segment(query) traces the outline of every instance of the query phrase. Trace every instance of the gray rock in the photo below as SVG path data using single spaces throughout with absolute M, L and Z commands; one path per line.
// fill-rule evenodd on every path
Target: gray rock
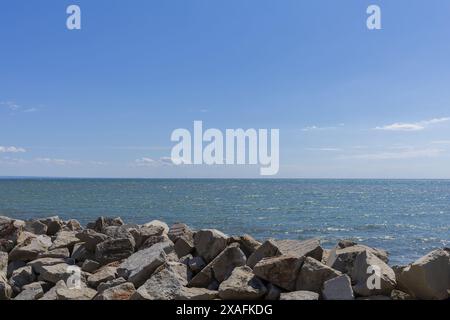
M 413 297 L 407 293 L 404 292 L 396 289 L 394 289 L 391 293 L 391 294 L 390 298 L 393 300 L 413 300 Z
M 127 282 L 123 277 L 121 277 L 105 282 L 104 282 L 98 285 L 97 289 L 98 293 L 101 293 L 107 289 L 114 287 Z
M 81 269 L 86 272 L 92 273 L 98 269 L 101 265 L 97 261 L 91 260 L 85 260 L 82 265 Z
M 94 300 L 129 300 L 132 295 L 136 292 L 136 290 L 133 284 L 129 282 L 124 283 L 107 289 L 97 295 Z
M 132 228 L 126 225 L 121 225 L 123 226 L 109 226 L 104 228 L 103 231 L 104 234 L 113 239 L 129 239 L 132 244 L 134 249 L 136 245 L 135 239 L 133 235 L 129 230 L 133 229 Z
M 25 221 L 24 230 L 34 234 L 37 235 L 46 235 L 47 233 L 47 225 L 46 225 L 38 220 L 28 220 L 30 221 Z
M 12 261 L 20 260 L 23 261 L 29 261 L 33 260 L 37 258 L 39 254 L 45 253 L 51 244 L 51 239 L 47 236 L 44 235 L 36 236 L 29 234 L 25 236 L 23 241 L 11 250 L 9 254 L 9 260 Z
M 92 300 L 97 293 L 98 292 L 90 288 L 84 287 L 80 287 L 82 288 L 59 288 L 56 290 L 57 300 Z
M 89 286 L 96 289 L 100 283 L 109 281 L 115 279 L 117 276 L 117 268 L 115 267 L 110 266 L 106 266 L 104 267 L 103 267 L 93 274 L 89 276 L 88 277 L 87 281 Z
M 0 252 L 0 275 L 6 276 L 7 275 L 8 265 L 8 254 L 5 252 Z
M 279 300 L 280 296 L 280 295 L 282 292 L 282 290 L 278 287 L 270 283 L 269 282 L 266 286 L 267 290 L 267 293 L 265 297 L 265 300 Z
M 44 293 L 41 283 L 37 282 L 35 282 L 30 284 L 23 286 L 22 291 L 13 299 L 16 300 L 36 300 L 42 297 L 43 297 Z
M 234 243 L 229 246 L 224 250 L 212 261 L 204 268 L 191 279 L 189 283 L 190 287 L 199 287 L 206 288 L 215 280 L 219 283 L 225 280 L 230 275 L 234 268 L 245 265 L 246 259 L 245 255 L 240 249 L 238 244 Z
M 67 286 L 64 280 L 60 280 L 38 300 L 57 300 L 57 296 L 56 291 L 61 288 L 67 288 Z
M 134 229 L 130 230 L 130 232 L 133 236 L 135 240 L 136 244 L 136 248 L 140 248 L 150 237 L 156 238 L 154 237 L 159 237 L 163 236 L 165 230 L 163 226 L 155 225 L 150 225 L 152 226 L 137 228 L 139 229 Z
M 52 236 L 56 234 L 61 230 L 63 225 L 63 221 L 57 216 L 52 216 L 54 217 L 49 217 L 42 219 L 39 220 L 39 221 L 47 226 L 47 235 Z
M 320 245 L 320 241 L 317 239 L 310 239 L 302 241 L 298 240 L 277 240 L 275 243 L 282 255 L 289 255 L 299 257 L 311 257 L 321 262 L 322 258 L 323 250 Z
M 264 258 L 279 256 L 282 254 L 279 250 L 277 245 L 274 240 L 270 239 L 268 240 L 267 240 L 253 252 L 250 256 L 247 261 L 247 265 L 252 268 L 260 261 Z
M 104 264 L 125 259 L 132 255 L 134 251 L 134 243 L 130 239 L 126 238 L 127 239 L 113 239 L 107 240 L 101 243 L 97 244 L 95 252 L 95 260 L 100 262 L 100 263 Z
M 368 251 L 363 251 L 355 259 L 351 275 L 352 280 L 356 283 L 352 290 L 358 295 L 369 297 L 367 296 L 383 295 L 390 296 L 391 291 L 396 287 L 396 279 L 394 271 L 386 264 L 373 254 Z M 372 269 L 368 268 L 375 268 L 378 270 Z
M 342 240 L 338 242 L 337 246 L 342 249 L 356 245 L 357 245 L 357 243 L 351 240 Z
M 397 281 L 398 280 L 400 287 L 405 288 L 409 294 L 418 299 L 433 300 L 443 300 L 449 298 L 450 278 L 450 253 L 446 250 L 441 249 L 439 250 L 435 250 L 422 257 L 402 270 L 398 275 Z
M 171 241 L 175 243 L 179 238 L 184 237 L 188 239 L 192 239 L 193 237 L 193 233 L 192 231 L 186 224 L 182 223 L 177 223 L 173 225 L 172 225 L 169 230 L 168 232 L 168 236 Z
M 310 257 L 307 257 L 304 262 L 300 270 L 296 285 L 296 290 L 309 291 L 320 293 L 322 289 L 324 282 L 331 279 L 336 277 L 342 275 L 342 273 L 329 267 L 314 259 Z
M 71 219 L 67 221 L 65 227 L 70 231 L 81 231 L 82 229 L 82 227 L 78 220 L 73 219 Z
M 174 248 L 176 253 L 178 257 L 182 257 L 187 255 L 191 253 L 195 249 L 194 244 L 194 242 L 192 236 L 187 235 L 183 235 L 176 240 Z
M 350 278 L 346 275 L 341 275 L 341 276 L 331 279 L 325 282 L 323 287 L 322 296 L 324 300 L 353 300 L 354 296 L 351 284 Z
M 91 228 L 98 232 L 103 232 L 104 228 L 111 226 L 120 226 L 124 225 L 123 221 L 118 217 L 114 218 L 110 217 L 99 217 L 95 222 Z
M 9 278 L 11 277 L 14 271 L 22 267 L 26 266 L 26 263 L 23 261 L 17 260 L 9 263 L 7 269 L 6 277 Z
M 61 231 L 57 233 L 56 238 L 53 242 L 52 246 L 48 249 L 51 250 L 62 248 L 68 248 L 70 252 L 71 251 L 76 243 L 81 242 L 76 236 L 77 233 L 74 231 Z
M 14 271 L 12 275 L 9 280 L 9 285 L 10 283 L 11 287 L 16 288 L 19 290 L 23 286 L 31 283 L 35 281 L 36 277 L 33 271 L 31 266 L 24 266 Z
M 39 275 L 38 279 L 44 281 L 45 281 L 56 284 L 58 281 L 62 280 L 66 281 L 74 274 L 74 270 L 75 266 L 70 266 L 66 263 L 62 263 L 60 264 L 46 266 L 42 266 L 40 275 Z M 81 269 L 80 272 L 81 274 Z
M 221 232 L 217 230 L 213 229 L 207 229 L 196 232 L 194 239 L 194 245 L 199 255 L 203 257 L 206 262 L 210 262 L 221 252 L 226 248 L 227 244 L 227 236 Z
M 293 292 L 285 293 L 281 293 L 280 296 L 280 300 L 319 300 L 319 294 L 315 292 L 307 291 L 295 291 Z
M 0 300 L 8 300 L 11 298 L 12 294 L 12 289 L 8 282 L 8 281 L 5 276 L 1 275 L 0 276 Z
M 173 246 L 171 242 L 163 242 L 155 245 L 149 248 L 136 252 L 125 260 L 119 267 L 117 271 L 119 276 L 124 278 L 133 283 L 137 287 L 141 286 L 154 272 L 154 271 L 166 261 L 166 255 L 172 251 L 173 251 Z
M 66 263 L 65 259 L 57 258 L 42 258 L 31 261 L 27 265 L 31 267 L 35 273 L 39 274 L 43 272 L 43 267 L 46 266 L 50 266 L 60 264 L 64 264 Z
M 206 265 L 205 261 L 199 256 L 195 256 L 197 257 L 193 257 L 190 259 L 188 259 L 187 264 L 192 273 L 195 274 L 201 271 Z
M 343 273 L 351 274 L 356 257 L 361 253 L 365 251 L 368 251 L 372 253 L 384 262 L 387 263 L 388 261 L 388 255 L 386 251 L 378 249 L 372 248 L 362 245 L 356 245 L 348 247 L 342 249 L 338 248 L 333 249 L 330 253 L 327 262 L 328 266 Z
M 91 252 L 95 252 L 96 246 L 100 243 L 107 240 L 108 236 L 104 234 L 95 231 L 91 229 L 86 229 L 82 231 L 77 233 L 76 236 L 80 241 L 84 243 L 84 245 L 85 249 Z
M 10 241 L 13 245 L 15 244 L 19 235 L 19 234 L 23 228 L 23 224 L 12 219 L 6 217 L 0 216 L 0 238 L 2 242 L 0 243 L 2 246 L 6 246 L 6 243 Z
M 288 291 L 294 291 L 296 284 L 296 280 L 303 262 L 304 258 L 295 256 L 284 255 L 276 257 L 269 258 L 265 258 L 258 262 L 253 269 L 254 274 L 263 279 L 284 289 Z
M 149 236 L 141 246 L 140 246 L 139 250 L 141 250 L 149 248 L 154 245 L 160 243 L 164 243 L 171 242 L 167 235 L 165 234 L 161 234 L 163 235 L 155 236 Z
M 57 248 L 59 249 L 50 250 L 47 252 L 42 253 L 38 255 L 37 259 L 44 258 L 69 258 L 70 256 L 70 252 L 68 248 Z
M 72 253 L 71 258 L 75 260 L 77 262 L 83 262 L 86 260 L 95 260 L 95 253 L 92 252 L 86 249 L 85 243 L 80 242 L 80 243 L 75 244 Z
M 143 225 L 143 227 L 162 227 L 163 229 L 163 234 L 167 235 L 169 231 L 169 228 L 167 224 L 166 223 L 159 220 L 153 220 Z
M 195 288 L 181 287 L 181 288 L 175 295 L 174 299 L 177 300 L 213 300 L 218 299 L 218 291 L 206 289 L 204 288 Z
M 254 300 L 262 298 L 265 294 L 267 290 L 263 282 L 254 275 L 251 268 L 247 266 L 242 266 L 234 269 L 229 277 L 219 285 L 219 298 L 226 300 Z
M 250 257 L 261 245 L 261 243 L 249 235 L 245 234 L 245 235 L 237 237 L 232 237 L 228 239 L 228 244 L 235 243 L 239 243 L 241 249 L 247 257 Z

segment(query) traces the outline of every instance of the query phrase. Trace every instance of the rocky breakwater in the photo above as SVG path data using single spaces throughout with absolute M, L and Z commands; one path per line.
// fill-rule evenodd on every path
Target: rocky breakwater
M 184 224 L 175 224 L 169 228 L 165 223 L 157 220 L 142 225 L 126 224 L 119 218 L 101 217 L 84 228 L 75 220 L 63 221 L 57 217 L 26 221 L 0 217 L 0 299 L 33 300 L 204 300 L 214 299 L 235 300 L 289 300 L 416 299 L 448 299 L 450 286 L 450 249 L 438 249 L 406 266 L 389 267 L 387 252 L 348 241 L 341 241 L 331 250 L 324 250 L 317 239 L 303 241 L 270 239 L 260 243 L 248 235 L 230 237 L 217 230 L 211 229 L 194 231 Z

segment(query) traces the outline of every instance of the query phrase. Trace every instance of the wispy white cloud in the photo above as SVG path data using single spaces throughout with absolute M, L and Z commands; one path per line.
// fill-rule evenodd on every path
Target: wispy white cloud
M 395 123 L 375 128 L 376 130 L 395 131 L 418 131 L 423 130 L 432 125 L 435 124 L 446 122 L 450 121 L 450 117 L 443 117 L 441 118 L 435 118 L 430 120 L 426 120 L 417 122 L 409 123 Z
M 162 166 L 173 165 L 172 159 L 169 157 L 162 157 L 158 159 L 155 159 L 147 157 L 141 157 L 143 158 L 136 159 L 133 164 L 133 165 L 137 166 L 146 167 L 155 167 Z
M 342 149 L 341 148 L 327 147 L 321 147 L 317 148 L 306 148 L 306 150 L 311 151 L 318 151 L 331 152 L 342 151 Z
M 350 159 L 373 160 L 391 160 L 402 159 L 423 158 L 427 158 L 436 157 L 442 154 L 446 150 L 434 148 L 417 149 L 409 148 L 399 148 L 399 151 L 386 151 L 370 153 L 362 154 L 347 155 L 339 157 L 339 159 Z
M 27 113 L 36 112 L 38 109 L 34 107 L 27 107 L 20 105 L 13 101 L 0 101 L 0 106 L 4 107 L 13 112 L 20 112 Z
M 52 158 L 36 158 L 34 161 L 38 163 L 47 164 L 64 166 L 67 165 L 77 165 L 81 164 L 81 162 L 73 160 L 62 159 Z
M 438 140 L 436 141 L 432 141 L 432 144 L 439 144 L 443 145 L 450 144 L 450 140 Z
M 344 126 L 342 123 L 335 126 L 320 126 L 314 125 L 305 127 L 301 129 L 304 132 L 315 131 L 319 131 L 332 130 L 337 129 Z
M 0 146 L 0 153 L 23 153 L 27 151 L 25 149 L 21 147 L 9 146 Z

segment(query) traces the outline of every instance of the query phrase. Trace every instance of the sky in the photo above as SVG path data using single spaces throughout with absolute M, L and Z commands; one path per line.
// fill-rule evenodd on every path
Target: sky
M 450 2 L 445 0 L 399 0 L 393 1 L 337 0 L 186 0 L 82 1 L 44 0 L 40 1 L 2 0 L 0 6 L 0 176 L 178 178 L 244 178 L 259 177 L 259 166 L 228 165 L 224 166 L 189 165 L 175 166 L 167 160 L 175 143 L 170 140 L 171 133 L 178 128 L 192 129 L 194 120 L 202 120 L 204 128 L 233 129 L 263 128 L 280 130 L 280 171 L 274 178 L 450 178 Z M 381 7 L 382 30 L 370 30 L 366 27 L 367 7 L 372 4 Z M 73 3 L 81 8 L 81 30 L 68 30 L 66 8 Z

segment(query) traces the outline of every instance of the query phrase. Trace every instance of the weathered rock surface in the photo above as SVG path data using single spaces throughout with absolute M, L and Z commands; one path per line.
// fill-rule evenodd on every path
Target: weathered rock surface
M 26 285 L 24 285 L 21 292 L 13 299 L 15 300 L 36 300 L 40 298 L 44 295 L 44 291 L 41 284 L 42 283 L 36 282 Z
M 213 229 L 207 229 L 196 232 L 194 239 L 194 244 L 196 249 L 198 253 L 207 263 L 212 261 L 216 256 L 226 248 L 227 244 L 227 236 L 221 232 L 217 230 Z
M 75 235 L 80 241 L 84 243 L 85 248 L 89 251 L 94 252 L 97 245 L 98 244 L 108 239 L 108 236 L 105 234 L 97 232 L 91 229 L 86 229 L 80 232 L 79 232 Z
M 36 277 L 33 271 L 31 266 L 24 266 L 14 271 L 10 279 L 9 278 L 9 283 L 13 288 L 17 288 L 19 291 L 21 287 L 25 285 L 29 284 L 35 281 Z
M 274 240 L 270 239 L 268 240 L 267 240 L 252 253 L 249 257 L 247 261 L 247 265 L 252 268 L 260 261 L 264 258 L 273 257 L 281 255 L 281 253 L 279 250 L 277 245 Z
M 276 257 L 269 258 L 265 258 L 258 262 L 253 269 L 255 275 L 265 280 L 286 290 L 291 291 L 295 291 L 296 282 L 301 266 L 303 262 L 304 258 L 295 256 L 284 255 Z
M 30 221 L 25 221 L 25 226 L 24 224 L 23 230 L 27 231 L 36 235 L 46 235 L 47 233 L 47 225 L 37 220 L 28 220 Z
M 60 264 L 46 266 L 42 266 L 40 274 L 38 278 L 40 280 L 49 282 L 57 284 L 56 283 L 61 280 L 67 281 L 74 273 L 74 270 L 75 266 L 69 266 L 68 264 L 62 263 Z
M 315 292 L 307 291 L 292 291 L 294 292 L 285 293 L 281 293 L 279 299 L 282 300 L 319 300 L 319 294 Z
M 128 282 L 109 288 L 105 290 L 101 293 L 96 296 L 94 300 L 129 300 L 132 295 L 136 292 L 136 290 L 133 284 L 129 282 Z
M 56 289 L 56 292 L 57 300 L 92 300 L 97 293 L 97 291 L 87 287 L 75 288 L 65 288 L 64 287 Z
M 12 294 L 12 289 L 8 282 L 7 278 L 4 276 L 0 274 L 0 300 L 6 300 L 11 298 Z
M 39 256 L 37 255 L 47 252 L 47 250 L 52 244 L 51 239 L 47 236 L 43 235 L 37 236 L 30 234 L 26 236 L 24 231 L 24 237 L 23 242 L 19 237 L 18 240 L 22 242 L 13 248 L 9 254 L 9 260 L 12 261 L 18 260 L 25 261 L 30 261 L 35 259 Z
M 261 245 L 261 243 L 249 235 L 245 234 L 245 235 L 237 237 L 232 237 L 228 239 L 229 244 L 234 243 L 236 243 L 235 242 L 239 244 L 241 249 L 247 257 L 250 257 Z
M 342 273 L 327 266 L 313 258 L 307 257 L 304 262 L 300 270 L 300 273 L 296 283 L 296 290 L 310 291 L 320 293 L 322 289 L 324 282 L 331 279 L 336 277 L 342 275 Z
M 115 279 L 117 276 L 117 268 L 115 267 L 110 266 L 106 266 L 98 270 L 93 274 L 90 275 L 87 279 L 88 284 L 91 288 L 95 288 L 96 289 L 100 283 L 109 281 Z
M 76 236 L 77 233 L 73 231 L 61 231 L 57 233 L 56 238 L 53 242 L 53 243 L 49 249 L 50 250 L 52 250 L 62 248 L 68 248 L 70 252 L 71 251 L 76 243 L 80 242 L 80 241 Z
M 63 221 L 57 216 L 52 216 L 54 217 L 49 217 L 42 219 L 39 220 L 39 221 L 47 226 L 47 235 L 52 236 L 56 234 L 62 229 L 63 225 Z
M 324 300 L 353 300 L 354 296 L 351 284 L 350 278 L 346 275 L 342 275 L 337 277 L 336 277 L 325 282 L 323 287 L 322 296 Z
M 289 255 L 299 257 L 311 257 L 321 262 L 323 250 L 318 239 L 310 239 L 308 240 L 301 241 L 299 240 L 279 240 L 275 242 L 281 254 L 285 255 Z
M 402 270 L 398 275 L 398 281 L 401 287 L 406 289 L 414 298 L 430 300 L 435 299 L 443 300 L 449 298 L 450 280 L 450 256 L 448 251 L 442 249 L 433 251 L 413 263 Z
M 134 243 L 128 238 L 121 239 L 113 239 L 107 240 L 98 244 L 97 245 L 95 251 L 95 260 L 96 260 L 104 264 L 116 261 L 127 258 L 134 253 Z
M 263 282 L 254 275 L 251 268 L 247 266 L 242 266 L 234 269 L 229 278 L 222 282 L 219 287 L 219 297 L 225 300 L 252 300 L 259 299 L 264 296 L 267 290 Z
M 181 287 L 181 288 L 175 295 L 175 300 L 213 300 L 218 299 L 218 291 L 206 289 L 207 288 L 197 288 Z
M 60 280 L 38 300 L 57 300 L 58 297 L 57 296 L 56 291 L 61 288 L 67 288 L 67 286 L 64 280 Z
M 123 277 L 119 277 L 112 280 L 110 280 L 106 282 L 104 282 L 98 285 L 97 289 L 98 293 L 101 293 L 107 289 L 114 287 L 127 282 Z

